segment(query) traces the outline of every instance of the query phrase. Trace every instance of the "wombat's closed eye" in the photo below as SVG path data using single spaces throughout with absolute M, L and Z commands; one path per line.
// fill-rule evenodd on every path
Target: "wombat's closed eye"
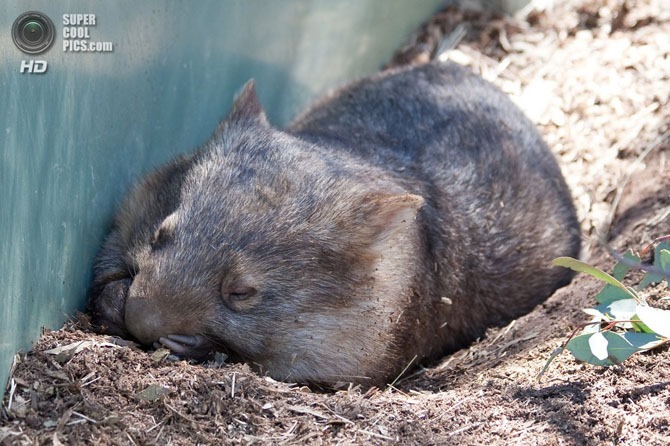
M 168 163 L 146 177 L 127 197 L 98 256 L 89 303 L 93 321 L 101 330 L 133 338 L 146 345 L 163 345 L 179 355 L 201 359 L 220 349 L 242 359 L 275 378 L 289 381 L 331 383 L 346 381 L 377 385 L 396 378 L 408 365 L 434 359 L 483 335 L 487 326 L 501 324 L 530 310 L 571 278 L 567 271 L 547 266 L 557 256 L 578 256 L 579 230 L 569 192 L 554 159 L 532 124 L 503 93 L 466 69 L 451 63 L 435 63 L 381 73 L 340 89 L 307 110 L 284 131 L 269 125 L 250 81 L 212 137 L 199 151 Z
M 224 283 L 221 290 L 221 297 L 228 308 L 235 311 L 243 311 L 251 309 L 258 304 L 261 300 L 255 288 L 244 281 L 239 281 L 239 280 L 230 284 Z

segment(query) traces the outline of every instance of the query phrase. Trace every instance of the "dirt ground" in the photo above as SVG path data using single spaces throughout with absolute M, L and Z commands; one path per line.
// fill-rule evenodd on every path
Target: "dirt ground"
M 593 279 L 579 275 L 570 286 L 562 289 L 536 310 L 503 328 L 491 329 L 483 340 L 405 378 L 386 389 L 351 388 L 328 392 L 275 381 L 253 374 L 246 365 L 193 364 L 152 356 L 120 341 L 78 329 L 76 324 L 44 334 L 31 352 L 18 354 L 0 411 L 0 445 L 43 445 L 109 444 L 117 445 L 274 444 L 361 444 L 618 445 L 670 445 L 670 352 L 667 347 L 631 357 L 621 366 L 602 368 L 579 363 L 567 352 L 557 358 L 539 383 L 536 377 L 553 349 L 563 342 L 575 326 L 589 319 L 580 309 L 594 305 L 593 297 L 601 286 Z M 670 105 L 670 4 L 669 0 L 612 1 L 541 2 L 525 16 L 503 18 L 454 8 L 438 13 L 395 57 L 392 64 L 417 63 L 427 60 L 442 35 L 450 33 L 459 23 L 468 24 L 464 39 L 448 57 L 471 67 L 506 91 L 540 127 L 549 145 L 554 149 L 574 194 L 585 238 L 584 259 L 609 271 L 613 262 L 597 240 L 605 241 L 616 250 L 640 249 L 655 237 L 670 234 Z M 651 303 L 670 293 L 661 285 L 649 292 Z

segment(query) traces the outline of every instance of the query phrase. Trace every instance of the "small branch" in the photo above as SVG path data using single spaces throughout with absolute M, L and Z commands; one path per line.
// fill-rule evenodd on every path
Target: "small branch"
M 651 249 L 661 242 L 670 241 L 670 235 L 665 235 L 667 236 L 662 236 L 657 238 L 653 240 L 644 248 L 642 250 L 640 253 L 641 257 L 642 256 L 646 255 L 649 251 Z
M 608 252 L 616 261 L 629 267 L 635 269 L 643 271 L 649 273 L 656 274 L 664 278 L 670 283 L 670 273 L 662 269 L 650 264 L 646 264 L 641 262 L 635 262 L 628 259 L 619 253 L 606 243 L 603 243 L 603 246 Z M 670 235 L 665 237 L 661 237 L 660 239 L 670 239 Z
M 390 441 L 396 441 L 397 439 L 383 435 L 361 429 L 358 429 L 355 431 L 363 434 L 366 435 L 385 440 Z
M 236 373 L 233 373 L 232 377 L 231 388 L 231 398 L 235 399 L 235 389 L 236 377 Z
M 406 366 L 400 373 L 393 381 L 392 383 L 388 385 L 388 388 L 394 388 L 394 386 L 397 382 L 404 374 L 409 368 L 417 358 L 416 354 Z

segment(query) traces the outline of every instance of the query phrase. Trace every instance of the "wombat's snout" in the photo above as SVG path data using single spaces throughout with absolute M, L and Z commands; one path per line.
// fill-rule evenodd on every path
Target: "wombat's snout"
M 144 297 L 132 297 L 127 300 L 125 310 L 125 323 L 131 335 L 144 345 L 150 345 L 162 336 L 167 336 L 165 323 L 161 317 L 158 309 L 152 300 Z
M 202 333 L 203 327 L 201 322 L 207 318 L 201 314 L 195 314 L 194 319 L 188 319 L 183 308 L 177 309 L 178 306 L 172 305 L 168 295 L 162 294 L 153 294 L 154 288 L 147 289 L 135 283 L 135 289 L 129 293 L 125 309 L 125 323 L 130 334 L 145 347 L 168 348 L 172 353 L 182 357 L 200 360 L 208 359 L 216 349 L 216 345 Z M 150 291 L 145 293 L 137 290 Z
M 124 313 L 124 321 L 129 333 L 144 346 L 149 346 L 175 335 L 182 337 L 177 341 L 184 345 L 184 351 L 190 356 L 205 347 L 206 342 L 201 339 L 209 319 L 207 314 L 212 312 L 210 306 L 201 303 L 192 295 L 184 294 L 184 290 L 176 290 L 170 285 L 156 279 L 155 275 L 150 272 L 135 276 L 127 294 Z M 185 305 L 184 302 L 194 301 L 199 303 L 194 311 L 190 305 Z M 198 339 L 197 345 L 193 345 L 185 337 L 193 337 Z

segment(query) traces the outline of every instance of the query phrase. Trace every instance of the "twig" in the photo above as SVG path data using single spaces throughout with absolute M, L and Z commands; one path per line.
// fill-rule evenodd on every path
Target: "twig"
M 441 62 L 445 62 L 448 58 L 446 52 L 457 47 L 466 35 L 470 27 L 467 23 L 459 23 L 450 33 L 439 41 L 433 58 Z
M 97 421 L 82 414 L 78 412 L 74 411 L 72 411 L 72 414 L 81 418 L 94 424 L 95 424 L 99 423 Z
M 420 367 L 419 369 L 412 373 L 402 378 L 403 381 L 411 379 L 418 376 L 426 373 L 426 371 L 430 370 L 424 367 Z
M 403 375 L 417 358 L 417 355 L 415 355 L 396 378 L 393 381 L 393 382 L 388 385 L 388 388 L 393 388 L 396 383 Z
M 657 237 L 657 238 L 653 240 L 646 246 L 642 250 L 640 253 L 641 256 L 644 256 L 650 249 L 654 247 L 659 243 L 666 241 L 670 241 L 670 235 L 666 235 L 666 236 Z
M 8 403 L 6 407 L 8 413 L 11 409 L 13 401 L 14 394 L 17 387 L 17 384 L 13 377 L 12 379 L 11 377 L 10 383 L 9 396 Z
M 235 396 L 235 389 L 236 377 L 236 373 L 233 373 L 232 377 L 231 390 L 231 398 L 234 398 Z
M 482 423 L 474 423 L 472 424 L 464 427 L 451 432 L 446 435 L 451 436 L 453 436 L 465 431 L 469 430 L 475 427 L 479 427 Z
M 306 406 L 296 406 L 290 405 L 292 406 L 287 406 L 287 409 L 297 413 L 311 415 L 317 418 L 327 420 L 328 416 L 320 412 L 310 408 Z
M 125 431 L 126 436 L 131 443 L 132 445 L 136 445 L 137 444 L 133 439 L 127 430 L 126 433 Z
M 509 332 L 515 324 L 517 319 L 513 319 L 505 328 L 505 329 L 500 331 L 496 336 L 489 344 L 489 346 L 493 345 L 494 344 L 501 338 L 508 334 Z
M 151 427 L 144 432 L 147 433 L 148 433 L 152 431 L 158 427 L 163 425 L 165 422 L 165 420 L 163 420 L 155 424 Z M 160 436 L 160 431 L 159 434 Z
M 337 418 L 346 424 L 355 424 L 354 422 L 336 413 L 336 412 L 326 405 L 322 403 L 319 403 L 319 405 L 331 413 L 332 415 L 333 416 Z
M 91 380 L 81 384 L 81 387 L 84 387 L 89 385 L 101 379 L 101 377 L 99 376 Z
M 364 434 L 367 435 L 386 440 L 391 441 L 395 441 L 395 439 L 394 438 L 379 434 L 374 433 L 366 430 L 360 429 L 356 431 Z
M 463 399 L 454 405 L 445 410 L 438 416 L 431 421 L 435 422 L 439 421 L 442 417 L 448 413 L 454 412 L 457 408 L 463 404 L 473 398 L 470 397 L 468 398 Z
M 191 422 L 191 423 L 195 423 L 196 421 L 192 418 L 180 412 L 180 411 L 173 407 L 169 404 L 165 402 L 164 403 L 165 407 L 166 407 L 171 410 L 171 411 L 185 420 Z

